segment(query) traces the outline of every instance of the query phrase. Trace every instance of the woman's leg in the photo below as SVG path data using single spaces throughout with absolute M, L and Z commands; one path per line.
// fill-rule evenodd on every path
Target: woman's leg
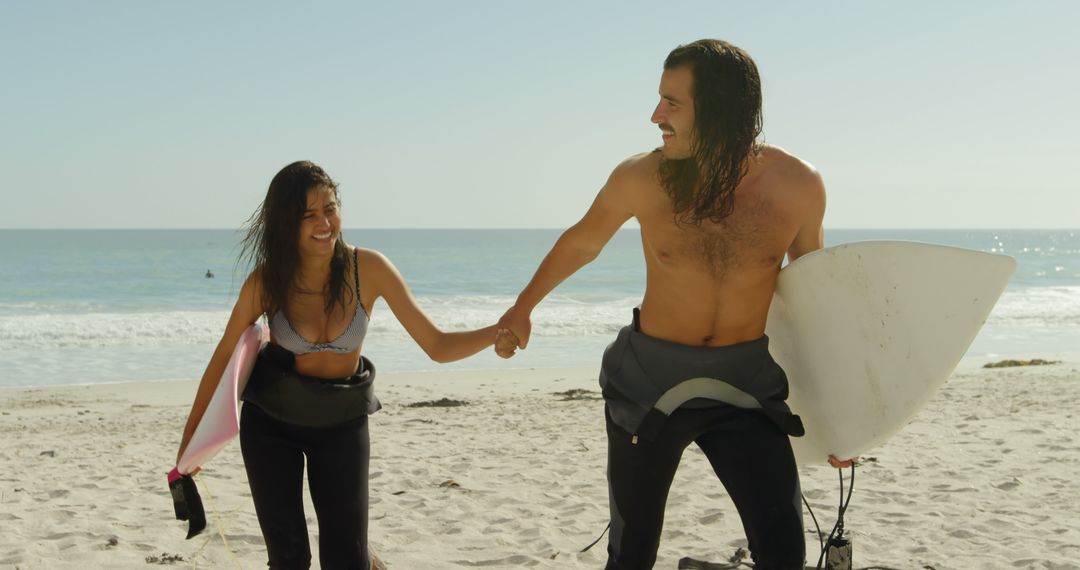
M 290 437 L 291 428 L 271 418 L 254 405 L 245 402 L 241 417 L 240 439 L 242 454 L 258 519 L 267 548 L 270 569 L 309 569 L 311 557 L 302 499 L 304 459 L 302 451 L 294 438 Z
M 309 487 L 319 524 L 319 550 L 321 567 L 327 569 L 346 569 L 369 570 L 371 563 L 367 545 L 368 515 L 368 481 L 370 450 L 367 416 L 341 428 L 329 428 L 310 440 L 311 448 L 308 453 L 308 471 Z

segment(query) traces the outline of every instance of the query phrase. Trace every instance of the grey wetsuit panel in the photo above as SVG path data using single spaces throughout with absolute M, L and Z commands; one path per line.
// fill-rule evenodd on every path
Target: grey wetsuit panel
M 787 377 L 768 352 L 768 337 L 724 347 L 696 347 L 675 343 L 643 334 L 632 324 L 621 329 L 616 339 L 605 351 L 600 372 L 600 383 L 613 421 L 632 435 L 641 433 L 642 425 L 658 422 L 680 407 L 699 407 L 725 404 L 743 408 L 760 410 L 788 434 L 797 436 L 804 434 L 801 420 L 791 412 L 785 402 L 788 395 Z

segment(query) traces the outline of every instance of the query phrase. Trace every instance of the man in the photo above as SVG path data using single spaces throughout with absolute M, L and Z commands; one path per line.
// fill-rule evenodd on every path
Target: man
M 505 358 L 529 344 L 531 310 L 562 281 L 595 258 L 617 230 L 632 216 L 640 223 L 647 274 L 646 294 L 632 321 L 605 352 L 601 373 L 609 443 L 608 470 L 611 522 L 607 569 L 648 569 L 655 563 L 667 494 L 683 450 L 692 442 L 699 444 L 737 506 L 757 570 L 803 568 L 805 553 L 798 476 L 788 436 L 803 435 L 801 421 L 786 408 L 787 378 L 768 354 L 768 340 L 764 335 L 767 314 L 784 256 L 792 261 L 823 246 L 824 184 L 814 167 L 779 148 L 757 142 L 762 123 L 760 81 L 755 64 L 746 52 L 724 41 L 706 39 L 675 48 L 666 59 L 659 87 L 660 100 L 650 120 L 660 128 L 663 144 L 659 149 L 628 158 L 615 169 L 583 218 L 560 237 L 514 305 L 501 319 L 497 351 Z M 660 400 L 678 405 L 669 416 L 655 409 Z M 835 467 L 850 465 L 830 458 Z

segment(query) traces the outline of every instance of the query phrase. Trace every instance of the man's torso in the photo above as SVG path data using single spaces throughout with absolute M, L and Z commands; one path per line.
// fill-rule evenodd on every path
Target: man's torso
M 776 147 L 766 147 L 752 161 L 750 168 L 735 192 L 734 212 L 719 223 L 705 221 L 699 226 L 676 223 L 671 201 L 656 175 L 660 160 L 660 152 L 638 156 L 634 165 L 633 211 L 640 224 L 643 248 L 647 269 L 647 287 L 641 310 L 641 331 L 648 335 L 692 346 L 723 346 L 757 339 L 763 335 L 769 306 L 783 259 L 805 222 L 808 199 L 803 184 L 812 168 Z

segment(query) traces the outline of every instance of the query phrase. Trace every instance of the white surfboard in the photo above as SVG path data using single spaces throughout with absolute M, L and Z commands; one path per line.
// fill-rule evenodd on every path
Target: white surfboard
M 907 242 L 875 241 L 844 244 L 810 253 L 788 265 L 780 273 L 767 324 L 771 354 L 787 373 L 790 387 L 789 407 L 802 418 L 807 435 L 791 440 L 799 464 L 823 462 L 831 454 L 843 459 L 858 455 L 884 442 L 912 419 L 944 383 L 971 344 L 1013 274 L 1017 263 L 1011 257 L 944 246 Z
M 235 348 L 213 395 L 176 468 L 180 474 L 189 474 L 196 468 L 203 465 L 231 441 L 239 432 L 238 396 L 243 392 L 252 371 L 257 354 L 269 340 L 268 328 L 262 322 L 257 322 L 244 331 Z

